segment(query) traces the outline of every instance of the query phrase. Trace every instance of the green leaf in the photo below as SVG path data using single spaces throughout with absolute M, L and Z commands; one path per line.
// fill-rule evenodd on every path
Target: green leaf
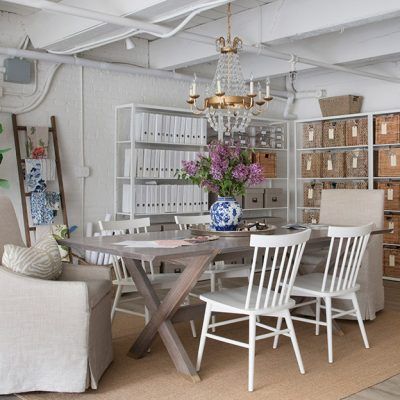
M 3 149 L 0 149 L 0 154 L 3 154 L 11 150 L 11 148 L 7 148 Z
M 9 182 L 5 179 L 0 179 L 0 187 L 7 189 L 11 186 L 10 185 Z
M 3 133 L 4 129 L 3 131 L 3 127 L 1 123 L 0 124 L 0 134 Z

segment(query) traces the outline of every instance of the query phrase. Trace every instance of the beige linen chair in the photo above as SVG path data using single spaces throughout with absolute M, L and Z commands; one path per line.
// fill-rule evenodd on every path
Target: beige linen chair
M 74 392 L 83 392 L 89 387 L 96 390 L 101 377 L 113 359 L 110 315 L 111 311 L 111 276 L 109 267 L 87 266 L 76 266 L 64 263 L 62 276 L 56 281 L 49 281 L 22 276 L 0 266 L 0 394 L 35 391 Z M 0 260 L 2 256 L 5 243 L 24 246 L 20 233 L 16 216 L 11 201 L 6 197 L 0 195 Z
M 376 229 L 383 228 L 384 224 L 384 190 L 339 189 L 323 190 L 321 197 L 320 222 L 322 224 L 337 226 L 360 226 L 373 222 Z M 376 313 L 384 308 L 384 293 L 382 275 L 383 239 L 382 235 L 373 235 L 370 239 L 362 263 L 357 282 L 361 286 L 357 295 L 361 313 L 363 319 L 375 319 Z M 302 261 L 302 267 L 306 264 L 307 270 L 318 272 L 324 269 L 327 252 L 327 248 L 324 252 L 311 245 L 305 252 Z M 340 300 L 336 300 L 332 303 L 338 308 L 348 309 L 348 305 Z

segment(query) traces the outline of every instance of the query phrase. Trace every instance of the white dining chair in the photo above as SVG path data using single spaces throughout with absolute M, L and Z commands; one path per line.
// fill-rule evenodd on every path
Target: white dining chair
M 250 246 L 254 247 L 254 251 L 250 277 L 248 286 L 234 289 L 226 289 L 218 292 L 203 294 L 199 298 L 206 302 L 206 308 L 199 346 L 196 370 L 200 370 L 206 337 L 248 349 L 248 390 L 253 392 L 254 384 L 255 341 L 280 335 L 290 336 L 300 372 L 305 373 L 299 347 L 289 311 L 296 303 L 290 298 L 291 290 L 296 277 L 305 245 L 311 234 L 311 230 L 306 230 L 299 233 L 284 235 L 250 235 Z M 216 335 L 208 332 L 210 328 L 239 322 L 249 320 L 249 339 L 247 343 Z M 270 326 L 257 321 L 257 316 L 266 316 L 284 318 L 288 327 L 283 329 Z M 212 312 L 237 314 L 245 316 L 225 321 L 210 324 L 210 317 Z M 255 284 L 257 257 L 264 249 L 264 255 L 259 284 Z M 270 332 L 256 336 L 256 327 L 265 329 Z M 267 266 L 271 262 L 269 277 L 267 278 Z
M 112 263 L 116 279 L 112 282 L 117 288 L 112 308 L 111 319 L 113 320 L 116 312 L 120 312 L 133 315 L 142 316 L 145 320 L 146 325 L 149 320 L 148 308 L 144 307 L 144 312 L 138 312 L 128 307 L 126 307 L 127 303 L 131 303 L 137 301 L 139 297 L 130 297 L 123 300 L 122 295 L 126 293 L 136 293 L 137 289 L 133 280 L 129 274 L 122 258 L 112 255 Z M 150 225 L 150 218 L 140 218 L 142 219 L 111 221 L 99 221 L 99 227 L 103 235 L 121 235 L 147 232 Z M 149 269 L 146 268 L 146 263 L 142 260 L 142 267 L 146 272 L 149 280 L 156 289 L 170 289 L 177 280 L 177 275 L 174 273 L 155 273 L 153 263 L 149 262 Z M 197 337 L 194 321 L 190 321 L 193 337 Z M 189 298 L 187 298 L 183 304 L 189 304 Z
M 369 348 L 369 344 L 356 294 L 360 287 L 357 283 L 357 279 L 361 264 L 374 223 L 358 227 L 329 227 L 328 235 L 331 239 L 324 273 L 314 273 L 298 276 L 295 281 L 292 291 L 292 296 L 297 296 L 308 298 L 315 298 L 315 300 L 309 300 L 296 304 L 295 308 L 307 305 L 316 304 L 316 314 L 315 319 L 292 316 L 292 319 L 316 325 L 315 335 L 319 335 L 319 326 L 326 326 L 327 330 L 328 358 L 329 363 L 333 363 L 332 326 L 333 319 L 349 315 L 357 318 L 365 348 Z M 353 306 L 345 310 L 332 307 L 332 299 L 350 300 Z M 326 322 L 320 320 L 320 308 L 326 309 Z M 278 318 L 277 329 L 279 329 L 283 318 Z M 277 347 L 279 339 L 277 335 L 274 342 L 274 347 Z M 322 299 L 325 305 L 320 304 Z

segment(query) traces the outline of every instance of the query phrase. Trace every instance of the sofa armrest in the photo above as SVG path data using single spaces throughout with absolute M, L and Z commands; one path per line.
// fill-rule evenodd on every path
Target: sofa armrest
M 61 281 L 81 281 L 83 282 L 93 280 L 105 280 L 112 281 L 112 267 L 108 266 L 85 265 L 83 266 L 63 263 L 63 270 L 61 275 L 59 279 Z

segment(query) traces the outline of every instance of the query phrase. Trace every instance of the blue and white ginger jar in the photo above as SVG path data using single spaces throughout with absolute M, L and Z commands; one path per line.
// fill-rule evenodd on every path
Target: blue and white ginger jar
M 237 229 L 239 223 L 242 216 L 242 209 L 238 202 L 236 201 L 234 197 L 218 197 L 218 200 L 212 205 L 210 209 L 211 223 L 211 228 L 217 231 L 233 231 Z

